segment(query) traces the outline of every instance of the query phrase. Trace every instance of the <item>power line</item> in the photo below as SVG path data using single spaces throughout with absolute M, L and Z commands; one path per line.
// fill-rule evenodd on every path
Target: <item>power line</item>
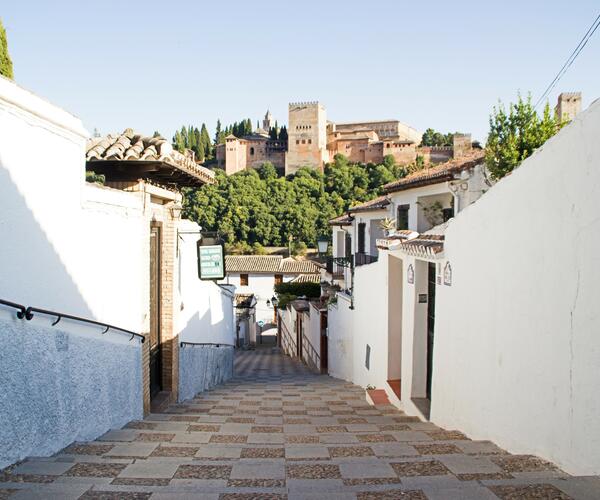
M 573 63 L 600 25 L 600 13 L 593 22 L 592 24 L 561 68 L 555 77 L 537 101 L 534 107 L 535 109 L 545 99 L 560 80 Z

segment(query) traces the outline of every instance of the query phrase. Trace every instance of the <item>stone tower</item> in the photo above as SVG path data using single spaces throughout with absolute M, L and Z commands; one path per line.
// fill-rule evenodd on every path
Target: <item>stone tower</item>
M 562 121 L 571 121 L 581 110 L 581 92 L 563 92 L 558 97 L 557 106 L 556 104 L 555 110 L 557 117 Z
M 306 166 L 322 170 L 324 163 L 327 159 L 326 128 L 326 112 L 324 106 L 316 102 L 289 103 L 288 138 L 288 147 L 285 171 L 286 175 L 294 173 L 301 167 Z
M 272 115 L 268 109 L 263 120 L 262 129 L 268 133 L 273 126 L 274 128 L 274 124 L 273 120 Z

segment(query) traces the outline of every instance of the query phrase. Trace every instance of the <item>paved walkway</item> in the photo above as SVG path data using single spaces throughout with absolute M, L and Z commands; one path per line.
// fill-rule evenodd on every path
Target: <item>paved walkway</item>
M 51 458 L 32 458 L 0 474 L 0 498 L 167 499 L 367 499 L 488 499 L 540 498 L 547 499 L 600 499 L 600 479 L 570 477 L 550 464 L 534 457 L 509 455 L 490 442 L 470 441 L 458 431 L 448 431 L 407 416 L 390 406 L 371 407 L 365 402 L 364 391 L 354 385 L 328 377 L 311 374 L 304 366 L 278 354 L 272 347 L 240 353 L 236 359 L 236 379 L 187 403 L 173 406 L 163 413 L 150 415 L 143 421 L 132 422 L 123 429 L 111 431 L 94 442 L 73 444 Z

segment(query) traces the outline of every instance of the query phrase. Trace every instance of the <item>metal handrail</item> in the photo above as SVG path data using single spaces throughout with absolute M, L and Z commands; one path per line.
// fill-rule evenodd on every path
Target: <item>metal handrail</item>
M 181 343 L 180 341 L 180 347 L 184 348 L 184 345 L 201 346 L 214 346 L 219 347 L 223 346 L 232 347 L 236 347 L 232 344 L 224 343 L 204 343 L 186 342 L 182 341 Z
M 16 309 L 17 309 L 18 312 L 16 314 L 17 318 L 21 319 L 25 318 L 27 310 L 26 307 L 21 304 L 15 303 L 13 302 L 0 299 L 0 305 L 2 305 Z
M 318 362 L 320 362 L 320 355 L 316 350 L 310 341 L 307 336 L 302 333 L 303 346 L 304 348 L 304 341 L 306 341 L 306 342 L 312 351 L 312 352 L 317 359 Z M 312 360 L 312 355 L 308 357 Z
M 84 323 L 100 326 L 105 328 L 102 334 L 106 334 L 109 330 L 113 330 L 131 335 L 130 341 L 135 337 L 139 337 L 141 339 L 141 343 L 145 343 L 145 336 L 141 334 L 112 325 L 85 318 L 49 310 L 33 307 L 27 307 L 24 314 L 25 320 L 30 320 L 34 317 L 34 313 L 42 314 L 50 316 L 55 316 L 56 320 L 52 323 L 52 327 L 59 323 L 63 318 Z

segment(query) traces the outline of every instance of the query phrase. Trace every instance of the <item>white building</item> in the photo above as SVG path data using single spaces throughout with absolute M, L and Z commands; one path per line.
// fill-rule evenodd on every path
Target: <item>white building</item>
M 427 282 L 417 284 L 421 295 L 416 297 L 417 302 L 409 306 L 409 298 L 402 302 L 402 276 L 415 275 L 415 268 L 428 264 L 416 263 L 416 257 L 432 259 L 443 237 L 444 223 L 490 188 L 483 166 L 483 151 L 475 149 L 442 164 L 419 171 L 385 186 L 385 195 L 350 209 L 345 215 L 330 221 L 333 231 L 333 258 L 324 276 L 325 280 L 339 285 L 340 289 L 328 313 L 329 372 L 333 376 L 346 379 L 365 387 L 369 385 L 386 390 L 391 401 L 400 406 L 400 387 L 407 379 L 402 377 L 401 336 L 403 316 L 413 317 L 423 332 L 427 333 Z M 418 388 L 413 397 L 422 399 L 412 410 L 428 417 L 427 397 L 430 377 L 427 369 L 414 380 Z M 383 240 L 388 246 L 404 242 L 415 252 L 402 260 L 395 253 L 380 250 Z M 384 231 L 380 224 L 387 218 L 393 228 Z M 415 346 L 427 350 L 426 344 Z M 403 303 L 409 308 L 405 313 Z
M 485 181 L 485 173 L 478 164 L 470 166 L 467 174 L 455 170 L 447 183 L 448 191 L 428 194 L 446 197 L 452 191 L 457 212 L 453 218 L 430 229 L 420 226 L 418 189 L 412 176 L 387 187 L 391 206 L 409 205 L 408 230 L 400 230 L 378 241 L 378 261 L 354 268 L 353 294 L 337 293 L 337 304 L 329 308 L 329 373 L 362 385 L 385 389 L 390 401 L 408 413 L 429 419 L 442 427 L 459 429 L 475 440 L 491 440 L 510 452 L 539 455 L 573 474 L 598 474 L 600 470 L 600 390 L 600 341 L 596 332 L 597 303 L 600 293 L 598 215 L 600 147 L 597 138 L 600 132 L 600 102 L 596 102 L 531 156 L 516 171 L 488 189 L 484 182 L 477 191 L 478 176 Z M 455 181 L 459 185 L 456 191 L 449 190 Z M 420 179 L 431 178 L 425 171 Z
M 321 269 L 317 264 L 309 260 L 299 260 L 292 258 L 285 258 L 280 255 L 227 255 L 226 260 L 226 279 L 221 282 L 236 286 L 236 293 L 245 294 L 253 294 L 256 299 L 256 322 L 262 321 L 264 325 L 275 323 L 275 312 L 270 300 L 274 295 L 274 285 L 281 283 L 295 281 L 306 281 L 319 282 Z
M 79 119 L 0 76 L 0 340 L 0 364 L 4 380 L 0 405 L 0 451 L 0 468 L 26 456 L 52 454 L 76 440 L 90 440 L 149 412 L 154 387 L 166 394 L 165 401 L 176 401 L 184 384 L 195 376 L 194 369 L 181 372 L 191 358 L 180 354 L 179 342 L 209 342 L 214 338 L 233 343 L 233 293 L 228 298 L 215 283 L 198 283 L 195 260 L 195 241 L 177 239 L 179 228 L 198 230 L 197 226 L 180 220 L 181 196 L 169 183 L 173 174 L 182 182 L 198 185 L 212 181 L 213 173 L 193 165 L 159 141 L 131 133 L 91 140 Z M 121 177 L 102 185 L 85 182 L 86 163 L 93 162 L 100 170 L 112 166 Z M 149 174 L 138 176 L 142 164 Z M 160 365 L 152 365 L 163 354 Z

